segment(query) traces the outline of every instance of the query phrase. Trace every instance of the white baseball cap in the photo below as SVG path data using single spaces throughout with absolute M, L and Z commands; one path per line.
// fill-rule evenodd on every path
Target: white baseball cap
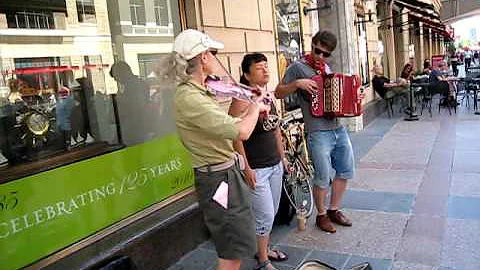
M 224 47 L 223 43 L 216 41 L 212 39 L 207 35 L 199 31 L 192 29 L 188 29 L 181 32 L 175 39 L 173 47 L 173 51 L 177 52 L 179 54 L 187 60 L 189 60 L 193 58 L 199 54 L 206 51 L 210 49 L 223 49 Z

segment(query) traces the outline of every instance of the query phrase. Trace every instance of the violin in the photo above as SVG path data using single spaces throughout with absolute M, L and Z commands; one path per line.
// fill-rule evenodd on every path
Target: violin
M 256 97 L 260 96 L 262 93 L 261 89 L 253 87 L 248 86 L 240 83 L 235 80 L 228 71 L 219 60 L 215 57 L 216 61 L 225 72 L 227 76 L 220 78 L 219 76 L 211 75 L 207 76 L 205 84 L 210 91 L 217 96 L 222 97 L 228 98 L 232 97 L 248 101 L 252 103 L 256 102 Z M 264 96 L 263 102 L 268 105 L 268 104 L 272 104 L 272 100 L 267 93 L 265 98 Z
M 230 97 L 245 100 L 252 102 L 252 103 L 256 101 L 256 97 L 260 96 L 262 94 L 260 89 L 248 86 L 234 81 L 227 77 L 221 78 L 210 74 L 207 78 L 205 83 L 208 89 L 214 94 L 219 97 L 229 98 Z M 266 104 L 271 104 L 272 102 L 271 98 L 266 97 L 262 100 Z

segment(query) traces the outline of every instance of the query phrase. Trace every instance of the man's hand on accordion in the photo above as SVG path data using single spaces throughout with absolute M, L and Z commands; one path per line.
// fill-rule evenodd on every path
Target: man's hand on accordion
M 306 91 L 310 94 L 312 94 L 316 91 L 318 90 L 316 82 L 310 79 L 300 79 L 296 80 L 296 87 Z

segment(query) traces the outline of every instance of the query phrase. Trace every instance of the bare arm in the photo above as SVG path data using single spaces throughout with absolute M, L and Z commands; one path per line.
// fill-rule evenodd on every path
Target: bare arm
M 243 143 L 242 139 L 237 138 L 233 143 L 235 150 L 241 155 L 242 155 L 245 161 L 245 180 L 247 184 L 251 189 L 255 190 L 256 179 L 256 175 L 249 165 Z M 229 109 L 229 114 L 235 117 L 239 117 L 244 114 L 249 107 L 249 103 L 241 100 L 233 99 Z M 256 121 L 254 126 L 255 128 Z M 258 122 L 258 115 L 257 120 Z
M 283 145 L 283 141 L 279 126 L 277 127 L 275 131 L 276 138 L 277 144 L 277 150 L 279 153 L 283 161 L 285 158 L 285 151 Z

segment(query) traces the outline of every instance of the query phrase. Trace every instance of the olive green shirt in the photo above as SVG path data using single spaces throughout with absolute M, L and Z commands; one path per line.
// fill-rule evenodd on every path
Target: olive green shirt
M 237 138 L 239 134 L 239 130 L 235 124 L 241 120 L 229 115 L 219 107 L 214 95 L 204 87 L 191 80 L 178 86 L 177 87 L 174 100 L 176 117 L 176 125 L 182 143 L 191 154 L 192 158 L 193 167 L 196 168 L 210 164 L 216 164 L 225 162 L 232 158 L 234 154 L 233 140 Z

